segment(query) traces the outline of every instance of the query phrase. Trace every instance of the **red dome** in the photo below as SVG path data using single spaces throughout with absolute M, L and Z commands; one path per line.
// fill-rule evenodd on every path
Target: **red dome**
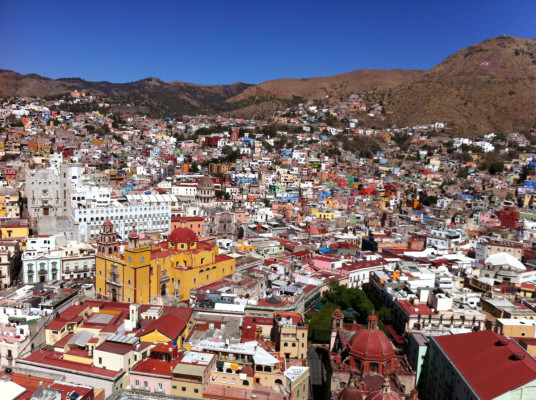
M 344 389 L 343 389 L 339 396 L 338 400 L 361 400 L 363 399 L 362 395 L 360 391 L 357 387 L 353 386 L 348 386 Z
M 184 243 L 197 242 L 198 238 L 194 231 L 188 228 L 177 228 L 172 231 L 168 238 L 168 242 L 179 243 Z
M 376 361 L 385 361 L 396 356 L 394 349 L 384 332 L 378 329 L 376 325 L 377 318 L 375 315 L 369 316 L 369 329 L 363 329 L 355 333 L 348 342 L 348 348 L 350 355 L 363 360 Z

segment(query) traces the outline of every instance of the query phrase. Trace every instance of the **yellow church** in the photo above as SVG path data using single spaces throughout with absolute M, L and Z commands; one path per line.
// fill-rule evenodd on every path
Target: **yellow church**
M 219 280 L 235 272 L 235 259 L 219 253 L 218 246 L 213 246 L 209 243 L 201 241 L 190 228 L 175 228 L 166 241 L 151 245 L 140 245 L 138 233 L 133 229 L 128 238 L 128 242 L 122 253 L 113 224 L 108 220 L 103 224 L 97 244 L 96 269 L 96 293 L 98 297 L 116 301 L 135 303 L 147 303 L 161 296 L 167 295 L 175 297 L 180 301 L 188 301 L 190 297 L 190 290 Z

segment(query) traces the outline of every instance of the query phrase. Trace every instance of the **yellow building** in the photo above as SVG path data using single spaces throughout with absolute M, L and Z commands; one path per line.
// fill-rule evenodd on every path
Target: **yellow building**
M 0 237 L 5 238 L 27 238 L 29 235 L 29 224 L 28 219 L 24 218 L 8 218 L 0 221 Z
M 332 220 L 335 216 L 335 214 L 334 212 L 324 211 L 316 209 L 312 209 L 311 212 L 312 216 L 313 215 L 318 219 Z
M 236 264 L 233 258 L 219 254 L 218 247 L 205 242 L 201 242 L 192 230 L 187 228 L 177 228 L 169 236 L 167 241 L 151 246 L 139 244 L 139 235 L 134 231 L 129 235 L 128 244 L 123 253 L 119 253 L 119 245 L 113 225 L 110 221 L 106 221 L 101 232 L 96 260 L 96 294 L 114 301 L 122 301 L 132 303 L 148 303 L 159 296 L 168 295 L 176 297 L 180 301 L 190 300 L 190 290 L 219 280 L 234 273 Z
M 17 218 L 20 216 L 19 195 L 0 195 L 0 217 Z
M 280 358 L 293 359 L 298 359 L 305 360 L 307 355 L 308 326 L 303 321 L 301 314 L 295 313 L 287 313 L 275 312 L 274 315 L 276 322 L 274 326 L 275 330 L 275 336 L 276 350 L 278 350 Z
M 521 319 L 517 319 L 497 318 L 497 326 L 498 332 L 506 336 L 511 337 L 523 337 L 536 338 L 536 320 L 523 318 Z

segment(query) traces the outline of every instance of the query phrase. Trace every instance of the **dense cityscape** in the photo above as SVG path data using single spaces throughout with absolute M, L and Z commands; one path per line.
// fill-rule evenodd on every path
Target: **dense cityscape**
M 0 1 L 0 400 L 536 400 L 536 73 L 535 2 L 531 0 L 422 2 L 378 1 L 176 1 Z
M 334 105 L 307 102 L 281 111 L 266 119 L 252 120 L 203 115 L 160 118 L 114 111 L 106 99 L 76 90 L 58 99 L 6 98 L 0 111 L 0 184 L 0 279 L 2 391 L 17 399 L 176 398 L 225 399 L 342 399 L 531 398 L 536 383 L 536 266 L 534 201 L 536 194 L 536 129 L 470 138 L 451 138 L 447 123 L 385 129 L 363 128 L 363 119 L 380 118 L 387 113 L 381 104 L 366 104 L 361 94 L 353 94 Z M 81 103 L 97 108 L 89 112 L 64 111 Z

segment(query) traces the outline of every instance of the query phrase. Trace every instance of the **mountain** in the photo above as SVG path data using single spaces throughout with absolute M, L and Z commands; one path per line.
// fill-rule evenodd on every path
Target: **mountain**
M 266 81 L 255 86 L 250 87 L 236 97 L 228 100 L 233 101 L 239 100 L 253 96 L 271 96 L 283 99 L 291 99 L 294 97 L 301 97 L 307 99 L 319 99 L 325 96 L 335 97 L 344 96 L 365 91 L 383 89 L 394 87 L 419 75 L 423 71 L 415 70 L 403 70 L 399 69 L 391 70 L 375 69 L 373 70 L 358 70 L 333 76 L 312 78 L 294 79 L 281 79 Z
M 77 78 L 63 78 L 54 80 L 34 74 L 24 75 L 11 71 L 0 70 L 0 97 L 18 96 L 27 97 L 40 97 L 61 95 L 76 90 L 82 90 L 87 91 L 94 95 L 109 97 L 119 102 L 130 102 L 137 105 L 141 105 L 156 113 L 179 113 L 222 102 L 242 92 L 252 85 L 239 82 L 231 85 L 199 85 L 182 82 L 164 82 L 156 78 L 149 78 L 127 83 L 92 82 Z
M 154 77 L 128 83 L 90 82 L 78 78 L 50 79 L 33 74 L 22 75 L 12 71 L 0 70 L 0 96 L 48 96 L 64 94 L 76 89 L 112 98 L 112 102 L 135 105 L 152 114 L 164 116 L 200 112 L 249 117 L 265 117 L 276 111 L 301 102 L 314 99 L 333 104 L 352 93 L 364 93 L 367 105 L 383 102 L 387 113 L 385 121 L 374 120 L 373 124 L 407 126 L 437 122 L 446 122 L 453 133 L 471 135 L 490 132 L 507 132 L 530 128 L 536 123 L 536 107 L 533 102 L 536 91 L 536 40 L 500 36 L 458 51 L 428 71 L 384 70 L 360 70 L 328 77 L 297 79 L 277 79 L 254 85 L 239 82 L 231 85 L 199 85 L 182 82 L 164 82 Z
M 390 122 L 403 126 L 432 123 L 438 121 L 447 122 L 450 126 L 454 126 L 454 132 L 470 136 L 492 131 L 499 132 L 508 132 L 525 129 L 533 126 L 536 121 L 536 106 L 534 102 L 536 91 L 536 40 L 519 38 L 508 36 L 499 36 L 458 51 L 431 69 L 396 87 L 378 94 L 390 112 Z
M 231 85 L 199 85 L 182 82 L 164 82 L 156 78 L 149 78 L 134 82 L 120 84 L 107 82 L 92 82 L 77 78 L 64 78 L 55 80 L 34 74 L 22 75 L 12 71 L 0 70 L 0 97 L 17 96 L 33 96 L 40 97 L 61 95 L 74 90 L 84 90 L 96 95 L 109 97 L 117 102 L 134 104 L 143 107 L 154 114 L 168 114 L 196 112 L 206 112 L 237 113 L 251 117 L 265 116 L 300 101 L 307 99 L 319 99 L 328 95 L 335 99 L 357 92 L 382 89 L 393 87 L 418 75 L 422 71 L 388 70 L 360 70 L 328 77 L 296 79 L 282 79 L 267 81 L 257 85 L 251 85 L 239 82 Z

